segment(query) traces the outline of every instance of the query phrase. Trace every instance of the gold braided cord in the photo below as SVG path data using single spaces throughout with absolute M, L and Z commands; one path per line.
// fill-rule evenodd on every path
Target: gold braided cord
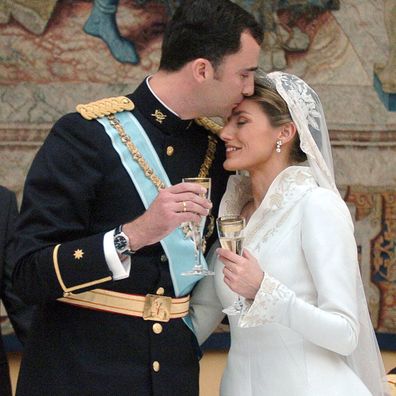
M 134 144 L 131 139 L 126 133 L 123 127 L 115 116 L 112 114 L 107 116 L 110 123 L 116 130 L 120 137 L 123 144 L 127 147 L 133 158 L 139 165 L 143 171 L 146 177 L 147 177 L 151 180 L 158 190 L 165 188 L 165 184 L 163 182 L 154 172 L 149 166 L 137 148 Z M 215 156 L 217 141 L 212 135 L 208 135 L 208 145 L 204 161 L 202 165 L 199 172 L 198 177 L 207 177 L 208 175 Z
M 195 121 L 196 123 L 201 126 L 215 134 L 218 135 L 222 129 L 222 126 L 209 118 L 206 117 L 196 118 Z
M 199 172 L 198 177 L 206 177 L 209 173 L 215 154 L 216 150 L 217 140 L 212 136 L 208 135 L 208 146 L 204 161 L 200 168 Z
M 106 116 L 127 110 L 129 111 L 134 109 L 134 103 L 128 98 L 124 96 L 114 97 L 106 98 L 93 102 L 86 104 L 81 104 L 77 105 L 76 109 L 85 119 L 90 120 Z

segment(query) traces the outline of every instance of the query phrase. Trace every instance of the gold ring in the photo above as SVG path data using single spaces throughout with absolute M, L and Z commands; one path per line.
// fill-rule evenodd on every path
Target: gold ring
M 184 201 L 182 202 L 183 206 L 183 212 L 186 212 L 187 210 L 186 206 L 186 202 Z

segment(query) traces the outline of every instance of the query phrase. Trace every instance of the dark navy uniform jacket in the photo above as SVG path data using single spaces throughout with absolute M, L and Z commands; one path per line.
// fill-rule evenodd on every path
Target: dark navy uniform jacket
M 32 307 L 26 306 L 18 297 L 12 287 L 11 281 L 14 249 L 13 250 L 12 237 L 18 212 L 15 194 L 4 187 L 0 186 L 0 297 L 7 311 L 8 316 L 19 339 L 24 344 L 28 336 L 28 332 L 32 314 Z M 9 368 L 0 330 L 0 396 L 11 396 L 12 393 L 9 375 Z
M 173 319 L 163 325 L 162 333 L 156 334 L 153 330 L 153 322 L 134 317 L 77 307 L 57 301 L 64 294 L 54 271 L 53 255 L 54 245 L 61 244 L 58 255 L 59 268 L 64 282 L 68 287 L 99 281 L 95 285 L 81 289 L 76 292 L 99 288 L 132 294 L 156 293 L 159 287 L 164 288 L 166 296 L 175 296 L 166 257 L 160 244 L 144 247 L 132 257 L 130 275 L 127 279 L 116 281 L 102 281 L 112 275 L 106 263 L 103 248 L 103 237 L 106 232 L 141 215 L 145 209 L 137 192 L 101 124 L 95 120 L 89 121 L 76 112 L 62 117 L 55 125 L 35 158 L 27 177 L 20 217 L 17 226 L 17 260 L 14 275 L 14 285 L 23 299 L 30 303 L 39 305 L 32 327 L 30 339 L 24 353 L 17 390 L 17 396 L 49 395 L 53 396 L 148 395 L 198 395 L 198 380 L 199 368 L 195 336 L 181 319 Z M 182 120 L 166 109 L 152 94 L 144 81 L 129 98 L 135 103 L 134 114 L 142 125 L 152 142 L 172 184 L 180 183 L 183 177 L 197 176 L 206 154 L 209 131 L 190 120 Z M 227 177 L 222 167 L 225 154 L 223 143 L 218 138 L 217 151 L 209 175 L 213 179 L 212 200 L 214 204 L 213 214 L 216 215 L 219 202 L 224 191 Z M 158 109 L 167 116 L 160 124 L 154 115 Z M 79 248 L 85 253 L 78 261 L 73 254 Z M 153 362 L 159 362 L 159 371 L 153 370 Z

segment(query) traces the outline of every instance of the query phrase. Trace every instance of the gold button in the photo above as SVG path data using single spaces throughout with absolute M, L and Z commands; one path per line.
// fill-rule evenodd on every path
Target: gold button
M 166 255 L 164 254 L 163 253 L 160 257 L 160 261 L 163 262 L 167 262 L 168 260 Z
M 166 150 L 166 152 L 168 156 L 172 156 L 174 153 L 174 147 L 172 146 L 168 146 Z
M 161 287 L 157 289 L 156 294 L 159 295 L 163 295 L 165 291 L 164 288 Z
M 161 324 L 159 323 L 154 323 L 152 327 L 154 333 L 156 334 L 160 334 L 162 332 L 163 328 Z
M 155 372 L 159 372 L 160 370 L 160 363 L 158 361 L 154 361 L 152 365 L 153 369 Z

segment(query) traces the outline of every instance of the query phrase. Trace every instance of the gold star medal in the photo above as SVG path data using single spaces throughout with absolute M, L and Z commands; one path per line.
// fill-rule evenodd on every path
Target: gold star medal
M 83 258 L 84 253 L 82 249 L 79 249 L 75 250 L 73 255 L 76 260 L 79 260 Z

